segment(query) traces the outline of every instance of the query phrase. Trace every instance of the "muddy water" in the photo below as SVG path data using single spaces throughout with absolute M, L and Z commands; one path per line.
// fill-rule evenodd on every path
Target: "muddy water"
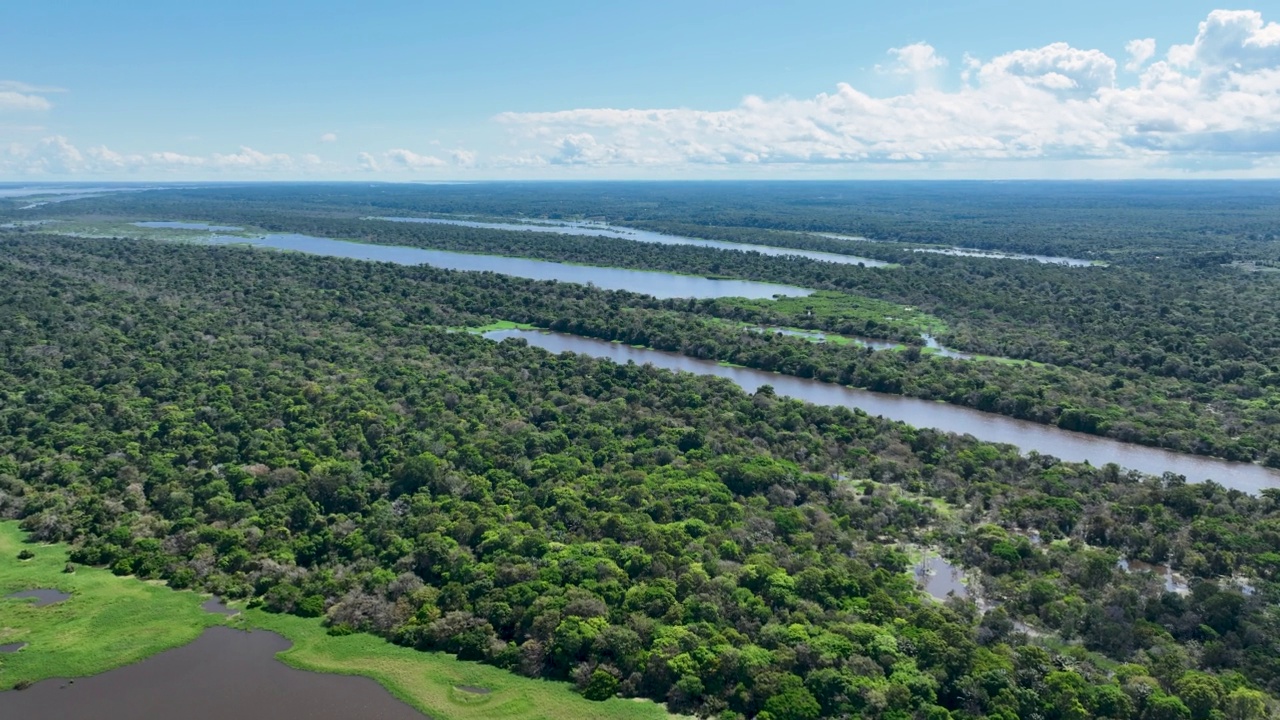
M 49 589 L 32 589 L 14 593 L 4 597 L 14 599 L 35 599 L 34 606 L 41 607 L 60 602 L 69 599 L 72 595 L 57 590 Z
M 141 662 L 95 676 L 73 680 L 51 679 L 37 683 L 25 690 L 0 692 L 0 717 L 21 720 L 64 720 L 74 718 L 105 720 L 421 720 L 427 717 L 396 699 L 370 678 L 312 673 L 291 668 L 274 658 L 274 654 L 289 647 L 288 641 L 273 633 L 260 631 L 249 633 L 225 627 L 212 627 L 191 644 L 156 655 Z
M 554 353 L 574 352 L 624 363 L 631 361 L 667 369 L 728 378 L 749 393 L 769 384 L 777 393 L 816 404 L 845 406 L 919 427 L 971 435 L 983 441 L 1015 445 L 1025 453 L 1033 451 L 1071 462 L 1089 462 L 1098 467 L 1110 463 L 1156 476 L 1171 471 L 1194 483 L 1211 479 L 1224 486 L 1255 494 L 1262 489 L 1280 487 L 1280 473 L 1256 465 L 1183 454 L 1069 431 L 963 407 L 902 396 L 874 392 L 748 368 L 724 367 L 714 362 L 677 354 L 564 334 L 522 330 L 502 330 L 483 334 L 493 340 L 519 338 Z

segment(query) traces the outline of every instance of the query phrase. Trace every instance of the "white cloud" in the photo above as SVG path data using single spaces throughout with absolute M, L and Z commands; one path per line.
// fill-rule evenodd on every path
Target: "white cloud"
M 245 146 L 235 153 L 196 156 L 167 151 L 144 153 L 121 153 L 104 146 L 98 146 L 82 151 L 64 136 L 52 135 L 31 143 L 11 143 L 6 150 L 0 150 L 0 175 L 85 175 L 94 176 L 124 173 L 188 174 L 195 170 L 204 170 L 217 175 L 238 176 L 312 168 L 316 165 L 311 156 L 304 156 L 300 163 L 286 153 L 264 153 Z
M 46 94 L 67 92 L 64 88 L 49 86 L 39 86 L 33 85 L 19 81 L 9 80 L 0 80 L 0 91 L 10 91 L 24 93 Z
M 292 168 L 294 164 L 291 156 L 283 153 L 267 154 L 242 145 L 239 152 L 225 155 L 216 153 L 212 155 L 210 164 L 216 167 L 223 168 L 261 170 L 275 170 Z
M 875 95 L 845 82 L 817 96 L 764 98 L 752 95 L 731 108 L 587 108 L 503 113 L 466 143 L 483 142 L 486 130 L 506 134 L 483 147 L 484 153 L 437 141 L 410 149 L 361 152 L 338 163 L 310 154 L 269 153 L 243 146 L 236 152 L 193 155 L 153 149 L 118 152 L 102 146 L 83 151 L 54 131 L 35 129 L 0 131 L 0 176 L 148 173 L 189 177 L 340 176 L 361 172 L 390 175 L 547 176 L 729 176 L 762 168 L 761 173 L 822 172 L 837 175 L 907 172 L 985 175 L 993 167 L 1010 176 L 1048 176 L 1097 168 L 1108 176 L 1232 170 L 1280 175 L 1280 26 L 1256 11 L 1215 10 L 1182 38 L 1138 38 L 1109 53 L 1059 42 L 980 58 L 967 54 L 953 64 L 925 41 L 890 49 L 880 74 L 907 80 L 896 93 Z M 0 110 L 46 110 L 56 89 L 0 80 Z M 324 133 L 320 143 L 337 142 L 337 133 Z
M 1280 150 L 1280 25 L 1264 23 L 1260 13 L 1214 11 L 1202 25 L 1194 44 L 1170 50 L 1169 60 L 1149 64 L 1134 84 L 1118 84 L 1116 60 L 1100 50 L 1077 48 L 1065 43 L 1012 51 L 986 60 L 965 56 L 958 87 L 944 92 L 922 82 L 913 92 L 877 98 L 842 82 L 833 92 L 802 99 L 748 97 L 736 107 L 724 110 L 587 108 L 554 112 L 502 113 L 496 119 L 508 128 L 525 164 L 607 167 L 697 164 L 968 163 L 975 168 L 990 160 L 1122 161 L 1134 168 L 1164 166 L 1207 153 L 1254 154 L 1245 163 L 1261 162 L 1260 154 Z M 924 43 L 891 50 L 896 63 L 882 72 L 918 76 L 939 70 L 945 61 Z M 1129 63 L 1140 66 L 1154 56 L 1155 40 L 1129 43 Z
M 52 108 L 52 103 L 43 96 L 47 94 L 65 92 L 63 88 L 38 86 L 15 80 L 0 80 L 0 112 L 11 111 L 45 111 Z
M 454 164 L 460 167 L 465 167 L 469 168 L 475 166 L 477 162 L 477 156 L 475 152 L 462 149 L 458 149 L 451 152 L 451 158 Z
M 154 153 L 148 156 L 144 162 L 148 162 L 151 164 L 170 168 L 193 167 L 199 167 L 207 164 L 206 158 L 196 156 L 191 156 L 169 151 Z
M 361 171 L 368 172 L 378 172 L 382 169 L 376 158 L 371 154 L 367 152 L 360 152 L 357 156 L 357 166 Z
M 893 74 L 914 76 L 930 72 L 945 67 L 949 64 L 946 58 L 937 55 L 935 48 L 925 42 L 918 42 L 903 47 L 891 48 L 887 53 L 895 57 L 895 62 L 888 66 L 876 66 L 877 70 Z
M 1208 74 L 1235 73 L 1248 73 L 1260 70 L 1274 69 L 1280 65 L 1280 25 L 1275 22 L 1265 23 L 1261 12 L 1249 10 L 1234 11 L 1214 9 L 1200 25 L 1195 41 L 1188 45 L 1174 45 L 1169 52 L 1169 62 L 1178 67 L 1194 67 Z
M 1132 72 L 1136 72 L 1149 60 L 1153 57 L 1156 51 L 1156 42 L 1154 38 L 1133 39 L 1125 45 L 1125 49 L 1129 56 L 1129 60 L 1125 65 L 1126 70 Z
M 39 111 L 48 110 L 53 106 L 47 99 L 38 95 L 26 94 L 14 91 L 0 91 L 0 112 L 7 111 Z
M 384 154 L 384 159 L 393 166 L 397 166 L 402 169 L 415 170 L 440 167 L 446 165 L 445 161 L 437 157 L 428 155 L 421 155 L 406 149 L 393 149 Z

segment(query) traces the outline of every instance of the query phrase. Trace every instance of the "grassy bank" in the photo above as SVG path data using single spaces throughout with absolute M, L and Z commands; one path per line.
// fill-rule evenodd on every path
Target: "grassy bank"
M 869 323 L 874 327 L 879 327 L 888 334 L 899 332 L 915 335 L 920 333 L 943 334 L 949 329 L 942 319 L 909 307 L 873 298 L 832 291 L 818 291 L 808 296 L 800 297 L 784 297 L 772 300 L 735 298 L 723 298 L 719 300 L 722 304 L 767 312 L 798 321 L 796 325 L 820 325 L 830 328 L 844 322 L 863 328 Z
M 427 653 L 393 645 L 373 636 L 360 634 L 337 637 L 328 635 L 318 621 L 251 610 L 244 613 L 241 622 L 282 634 L 294 644 L 279 656 L 281 660 L 297 668 L 319 672 L 371 676 L 400 699 L 440 720 L 465 720 L 491 718 L 522 720 L 589 720 L 597 717 L 623 720 L 673 717 L 655 703 L 616 699 L 600 703 L 585 700 L 564 683 L 525 678 L 488 665 L 462 661 L 443 653 Z M 459 687 L 484 688 L 488 693 L 467 692 Z
M 482 326 L 478 326 L 463 328 L 450 328 L 450 330 L 459 331 L 464 331 L 475 334 L 482 334 L 493 331 L 518 329 L 527 330 L 531 330 L 538 329 L 534 325 L 526 323 L 521 323 L 505 320 L 499 320 Z
M 71 574 L 63 572 L 68 560 L 66 546 L 26 544 L 16 522 L 0 522 L 0 644 L 25 642 L 28 646 L 15 653 L 0 654 L 0 688 L 11 688 L 17 681 L 36 681 L 51 677 L 92 675 L 191 642 L 209 626 L 221 623 L 222 617 L 200 609 L 204 598 L 192 592 L 178 592 L 163 586 L 115 576 L 103 569 L 79 567 Z M 67 601 L 36 608 L 33 601 L 3 598 L 11 593 L 36 588 L 56 589 L 72 595 Z M 17 554 L 25 548 L 36 554 L 31 560 L 17 560 Z
M 97 674 L 194 641 L 207 628 L 229 620 L 200 608 L 206 596 L 128 577 L 118 577 L 103 569 L 77 566 L 74 573 L 64 573 L 68 558 L 67 546 L 28 544 L 15 521 L 0 522 L 0 644 L 27 643 L 19 652 L 0 654 L 0 688 L 10 689 L 19 681 L 33 682 L 52 677 L 79 677 Z M 278 657 L 289 665 L 305 670 L 372 677 L 397 697 L 438 720 L 509 718 L 516 720 L 588 720 L 592 718 L 643 720 L 673 717 L 655 703 L 616 699 L 602 703 L 589 701 L 576 694 L 568 684 L 525 678 L 491 666 L 461 661 L 442 653 L 426 653 L 396 646 L 370 635 L 329 636 L 318 620 L 247 610 L 229 621 L 239 627 L 276 631 L 294 644 Z M 72 595 L 66 601 L 37 608 L 32 601 L 2 598 L 10 593 L 36 588 L 61 590 Z M 24 548 L 36 555 L 27 561 L 16 558 Z M 489 689 L 489 693 L 466 692 L 461 686 Z

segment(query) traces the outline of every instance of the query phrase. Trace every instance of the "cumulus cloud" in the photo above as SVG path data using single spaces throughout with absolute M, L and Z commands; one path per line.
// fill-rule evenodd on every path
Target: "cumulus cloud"
M 357 166 L 359 170 L 366 172 L 378 172 L 382 169 L 376 158 L 371 154 L 367 152 L 360 152 L 357 156 Z
M 454 164 L 460 167 L 474 167 L 477 161 L 477 157 L 476 153 L 468 150 L 458 149 L 451 152 L 450 157 Z
M 211 163 L 214 167 L 244 170 L 275 170 L 292 168 L 294 164 L 293 159 L 290 155 L 282 153 L 267 154 L 246 146 L 242 146 L 239 152 L 228 154 L 212 154 Z
M 247 147 L 226 154 L 188 155 L 158 149 L 130 154 L 100 146 L 81 151 L 69 139 L 39 129 L 7 134 L 0 146 L 0 174 L 103 174 L 127 172 L 219 177 L 349 174 L 359 172 L 406 176 L 518 172 L 607 176 L 638 168 L 652 176 L 693 173 L 726 174 L 748 167 L 831 168 L 832 175 L 861 164 L 876 172 L 911 167 L 977 174 L 999 161 L 1002 168 L 1038 168 L 1041 176 L 1069 167 L 1100 167 L 1117 176 L 1171 168 L 1212 171 L 1241 168 L 1280 175 L 1280 32 L 1280 25 L 1256 11 L 1215 10 L 1179 38 L 1138 38 L 1109 53 L 1061 42 L 950 62 L 926 41 L 889 49 L 884 63 L 875 67 L 884 76 L 909 80 L 910 89 L 875 95 L 846 82 L 811 97 L 748 97 L 728 108 L 581 108 L 544 112 L 508 112 L 495 116 L 497 131 L 506 133 L 507 148 L 480 156 L 474 151 L 433 141 L 424 153 L 402 147 L 360 153 L 336 163 L 315 156 L 265 152 Z M 0 80 L 0 110 L 46 110 L 56 89 Z M 324 133 L 320 143 L 337 142 L 337 133 Z
M 443 159 L 429 155 L 422 155 L 406 149 L 394 149 L 384 153 L 384 158 L 391 166 L 409 170 L 417 170 L 440 167 L 447 164 Z
M 215 174 L 240 175 L 274 172 L 315 166 L 307 157 L 296 163 L 292 156 L 281 153 L 264 153 L 248 147 L 241 147 L 238 152 L 197 156 L 168 151 L 144 153 L 121 153 L 101 145 L 82 150 L 64 136 L 52 135 L 31 143 L 12 143 L 0 152 L 0 174 L 25 175 L 101 175 L 117 173 L 186 174 L 194 170 L 205 170 Z
M 1125 45 L 1125 49 L 1129 56 L 1129 59 L 1125 66 L 1126 71 L 1136 72 L 1149 60 L 1155 55 L 1156 49 L 1156 42 L 1154 38 L 1133 39 Z
M 896 59 L 893 63 L 887 66 L 876 65 L 877 70 L 888 73 L 902 75 L 919 76 L 945 67 L 949 64 L 947 59 L 937 55 L 935 48 L 924 42 L 918 42 L 903 47 L 892 48 L 887 52 Z
M 1167 60 L 1148 64 L 1134 84 L 1117 82 L 1117 61 L 1101 50 L 1079 48 L 1060 42 L 983 59 L 965 56 L 958 87 L 943 92 L 925 84 L 908 93 L 876 98 L 843 82 L 832 92 L 802 99 L 747 97 L 739 106 L 724 110 L 587 108 L 553 112 L 503 113 L 496 120 L 507 126 L 525 162 L 578 166 L 781 163 L 971 163 L 1012 159 L 1124 161 L 1155 166 L 1178 154 L 1270 153 L 1280 137 L 1280 27 L 1253 11 L 1210 13 L 1191 44 L 1170 49 Z M 925 43 L 890 50 L 895 62 L 881 72 L 916 76 L 940 70 L 946 62 Z M 1155 40 L 1130 42 L 1128 65 L 1139 70 L 1155 55 Z
M 1193 43 L 1186 45 L 1174 45 L 1169 52 L 1169 60 L 1173 65 L 1184 68 L 1197 68 L 1208 74 L 1235 73 L 1248 73 L 1264 70 L 1276 70 L 1280 65 L 1280 24 L 1264 22 L 1261 12 L 1249 10 L 1234 11 L 1214 10 L 1199 26 L 1199 31 Z

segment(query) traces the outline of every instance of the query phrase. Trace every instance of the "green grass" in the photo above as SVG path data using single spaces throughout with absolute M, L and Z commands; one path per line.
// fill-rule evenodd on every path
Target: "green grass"
M 448 328 L 455 331 L 462 330 L 470 333 L 481 334 L 492 331 L 517 329 L 526 330 L 533 330 L 538 329 L 533 325 L 526 323 L 520 323 L 504 320 L 498 320 L 486 325 L 461 328 Z
M 745 299 L 741 298 L 721 298 L 719 302 L 733 306 L 771 312 L 792 318 L 808 320 L 825 320 L 861 324 L 872 321 L 888 329 L 916 334 L 927 333 L 938 335 L 945 333 L 949 329 L 942 319 L 910 307 L 873 298 L 832 291 L 819 291 L 804 297 L 784 297 L 774 300 Z
M 144 239 L 189 242 L 202 242 L 212 235 L 243 237 L 247 240 L 255 236 L 262 235 L 265 231 L 245 226 L 239 231 L 223 231 L 213 232 L 193 229 L 140 227 L 133 225 L 133 221 L 99 220 L 64 220 L 58 222 L 56 226 L 50 226 L 44 231 L 54 234 L 90 238 L 132 237 Z M 206 222 L 212 225 L 228 225 L 222 221 L 184 220 L 182 222 Z
M 317 621 L 251 610 L 244 613 L 242 623 L 280 633 L 293 643 L 293 647 L 278 656 L 289 665 L 305 670 L 372 677 L 399 698 L 439 720 L 464 720 L 496 718 L 519 720 L 590 720 L 596 718 L 637 719 L 672 717 L 655 702 L 614 699 L 602 703 L 587 701 L 572 691 L 568 684 L 521 677 L 491 666 L 458 660 L 444 653 L 426 653 L 393 645 L 373 636 L 360 634 L 338 637 L 329 636 Z M 476 694 L 456 689 L 464 685 L 490 689 L 489 694 Z
M 84 676 L 99 673 L 195 640 L 207 627 L 221 623 L 223 617 L 200 609 L 204 598 L 193 592 L 178 592 L 163 586 L 115 576 L 105 570 L 78 566 L 74 575 L 62 572 L 68 560 L 66 546 L 25 544 L 16 522 L 0 522 L 0 644 L 24 642 L 29 645 L 16 653 L 0 654 L 0 688 L 9 688 L 21 680 L 33 681 L 60 676 Z M 35 588 L 55 589 L 72 594 L 68 601 L 36 608 L 33 601 L 2 598 L 12 593 Z M 23 547 L 36 553 L 32 560 L 19 561 L 16 556 Z
M 400 699 L 438 720 L 509 718 L 516 720 L 589 720 L 595 718 L 642 720 L 672 718 L 658 703 L 622 699 L 593 703 L 576 694 L 569 684 L 525 678 L 491 666 L 461 661 L 444 653 L 426 653 L 393 645 L 372 635 L 329 636 L 319 620 L 247 610 L 231 619 L 201 609 L 205 596 L 130 577 L 118 577 L 103 569 L 78 566 L 72 575 L 63 572 L 69 557 L 65 544 L 27 544 L 17 522 L 0 522 L 0 644 L 23 642 L 29 644 L 16 653 L 0 654 L 0 688 L 10 689 L 16 682 L 94 675 L 194 641 L 210 626 L 227 623 L 278 632 L 294 644 L 277 657 L 290 665 L 304 670 L 371 677 Z M 36 609 L 31 600 L 3 599 L 6 594 L 36 588 L 56 589 L 72 594 L 68 600 Z M 482 687 L 493 691 L 482 695 L 456 689 L 463 685 Z M 20 562 L 16 557 L 23 548 L 36 553 L 34 558 Z

